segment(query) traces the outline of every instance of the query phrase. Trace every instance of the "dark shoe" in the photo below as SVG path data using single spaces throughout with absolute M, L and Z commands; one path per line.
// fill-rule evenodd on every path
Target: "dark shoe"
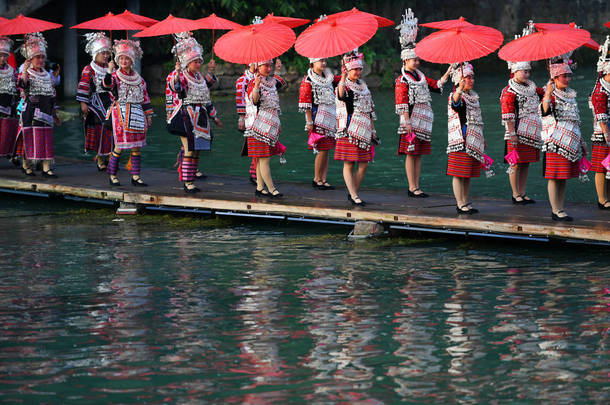
M 10 157 L 9 160 L 14 166 L 19 167 L 21 166 L 21 163 L 18 158 L 14 157 Z
M 530 198 L 526 195 L 523 195 L 521 196 L 524 202 L 524 204 L 535 204 L 536 202 L 536 201 Z
M 260 190 L 256 189 L 258 190 L 255 190 L 255 196 L 258 197 L 267 197 L 271 194 L 269 192 L 264 189 Z
M 325 190 L 333 190 L 336 188 L 325 181 L 320 187 L 320 189 Z
M 99 165 L 96 161 L 96 165 L 99 172 L 106 171 L 107 167 L 106 165 Z
M 275 189 L 270 192 L 269 195 L 271 198 L 279 198 L 283 197 L 283 194 L 276 189 Z M 277 192 L 277 193 L 274 192 L 278 191 Z
M 463 214 L 470 215 L 474 213 L 473 210 L 474 209 L 468 209 L 468 207 L 465 211 L 463 208 L 466 208 L 466 205 L 460 207 L 456 205 L 456 210 L 458 214 Z
M 135 179 L 132 176 L 131 180 L 131 184 L 134 186 L 144 187 L 148 186 L 148 184 L 144 182 L 141 178 Z
M 184 191 L 187 193 L 196 193 L 201 191 L 197 186 L 190 188 L 185 184 L 184 185 Z
M 354 203 L 354 200 L 352 198 L 350 193 L 348 191 L 347 197 L 348 201 L 352 203 Z
M 46 178 L 56 178 L 58 177 L 54 172 L 53 174 L 52 170 L 47 170 L 49 171 L 42 171 L 42 176 Z
M 195 178 L 198 179 L 204 179 L 208 177 L 205 173 L 198 171 L 197 173 L 196 171 Z
M 516 196 L 518 197 L 511 197 L 512 199 L 512 204 L 517 205 L 523 205 L 527 204 L 526 200 L 521 196 Z M 521 198 L 521 200 L 517 200 L 517 198 Z
M 573 221 L 573 218 L 567 215 L 565 216 L 560 216 L 553 213 L 552 212 L 551 218 L 556 221 L 562 221 L 569 222 Z M 557 213 L 564 213 L 563 209 Z
M 408 190 L 408 196 L 414 198 L 425 198 L 429 197 L 429 195 L 423 192 L 419 193 L 415 193 L 415 191 L 422 191 L 418 188 L 413 191 Z
M 353 199 L 352 197 L 351 201 L 352 205 L 357 206 L 365 206 L 366 204 L 365 202 L 358 197 L 355 198 L 357 199 Z M 356 201 L 356 200 L 360 200 L 361 201 Z M 351 196 L 350 197 L 351 199 Z
M 113 180 L 113 178 L 109 176 L 109 184 L 112 186 L 119 186 L 121 185 L 119 179 L 115 177 Z
M 598 209 L 603 210 L 610 210 L 610 206 L 606 206 L 606 204 L 610 202 L 610 201 L 606 200 L 603 204 L 598 202 L 597 205 L 598 205 Z
M 257 185 L 257 181 L 256 178 L 252 177 L 249 178 L 250 183 L 256 186 Z
M 22 167 L 21 169 L 24 175 L 25 174 L 27 176 L 35 176 L 35 174 L 33 170 L 31 168 L 25 169 Z
M 312 184 L 311 182 L 313 188 L 316 189 L 323 189 L 323 184 L 319 184 L 314 180 L 312 180 Z

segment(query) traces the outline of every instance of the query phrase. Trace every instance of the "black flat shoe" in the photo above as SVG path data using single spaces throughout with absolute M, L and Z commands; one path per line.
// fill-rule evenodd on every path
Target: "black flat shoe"
M 96 163 L 97 169 L 100 172 L 106 171 L 107 167 L 108 166 L 100 165 Z
M 365 206 L 366 204 L 365 202 L 358 197 L 356 198 L 361 201 L 357 202 L 355 199 L 351 199 L 351 201 L 352 205 L 357 206 Z
M 524 202 L 524 204 L 535 204 L 536 202 L 536 201 L 530 198 L 526 195 L 523 195 L 521 196 Z
M 418 188 L 417 190 L 412 191 L 408 190 L 408 196 L 414 198 L 428 198 L 429 196 L 429 195 L 423 192 L 416 194 L 414 191 L 422 191 Z
M 559 216 L 553 213 L 552 212 L 551 218 L 555 221 L 562 221 L 569 222 L 573 221 L 573 219 L 572 217 L 567 215 L 565 216 Z M 560 210 L 562 211 L 558 211 L 558 213 L 563 212 L 565 211 Z
M 121 185 L 119 179 L 115 177 L 114 179 L 111 177 L 109 177 L 109 184 L 112 186 L 119 186 Z
M 148 186 L 148 184 L 144 182 L 141 178 L 135 179 L 132 176 L 131 181 L 131 183 L 133 186 L 146 187 Z
M 271 194 L 267 191 L 263 189 L 261 190 L 256 189 L 254 194 L 255 194 L 256 197 L 267 197 Z
M 458 214 L 462 214 L 469 215 L 474 214 L 473 209 L 462 210 L 467 206 L 464 206 L 460 207 L 456 205 L 456 210 Z
M 515 197 L 511 197 L 512 199 L 512 204 L 517 205 L 523 205 L 527 204 L 526 200 L 521 197 L 522 196 L 517 196 L 517 198 L 521 198 L 521 200 L 517 200 Z
M 320 189 L 325 190 L 333 190 L 336 188 L 325 181 L 320 188 Z
M 185 183 L 184 187 L 184 191 L 187 193 L 196 193 L 201 191 L 198 187 L 194 186 L 196 187 L 189 188 Z
M 314 180 L 313 179 L 311 183 L 312 187 L 312 188 L 316 189 L 320 189 L 320 185 Z
M 348 201 L 352 203 L 355 203 L 351 196 L 351 195 L 348 191 L 347 197 Z
M 272 198 L 279 198 L 283 197 L 283 194 L 276 189 L 275 189 L 268 195 Z M 277 192 L 277 193 L 274 192 L 278 191 Z
M 19 167 L 21 166 L 21 162 L 15 157 L 11 157 L 7 159 L 14 165 L 14 166 Z
M 205 173 L 201 172 L 196 172 L 195 177 L 197 179 L 204 179 L 208 177 Z
M 34 172 L 31 168 L 25 169 L 22 167 L 21 169 L 24 175 L 25 174 L 27 176 L 36 176 Z
M 603 204 L 598 202 L 597 205 L 598 205 L 598 209 L 603 210 L 610 210 L 610 206 L 606 206 L 606 204 L 610 202 L 610 201 L 606 200 Z
M 42 176 L 46 178 L 57 178 L 58 176 L 50 170 L 46 171 L 42 171 Z
M 249 179 L 250 183 L 256 186 L 257 184 L 257 180 L 255 178 L 251 177 Z

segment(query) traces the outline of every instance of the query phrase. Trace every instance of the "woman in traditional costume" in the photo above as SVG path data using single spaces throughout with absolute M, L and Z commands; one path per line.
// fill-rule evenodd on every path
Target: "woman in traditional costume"
M 340 80 L 340 76 L 335 76 L 327 67 L 327 62 L 325 58 L 309 58 L 310 66 L 306 76 L 302 80 L 299 91 L 299 111 L 305 113 L 306 122 L 305 129 L 308 135 L 309 149 L 314 151 L 316 155 L 314 166 L 314 178 L 312 182 L 312 187 L 322 190 L 335 189 L 327 182 L 328 162 L 329 151 L 333 150 L 335 146 L 335 139 L 337 128 L 336 107 L 334 90 Z
M 478 94 L 473 90 L 474 82 L 474 71 L 472 65 L 467 62 L 453 69 L 452 80 L 455 85 L 453 91 L 448 100 L 448 158 L 447 175 L 453 176 L 452 185 L 457 205 L 456 209 L 459 214 L 473 214 L 478 212 L 469 201 L 470 183 L 471 178 L 480 176 L 481 165 L 484 161 L 484 152 L 486 144 L 483 132 L 483 122 Z
M 42 177 L 57 177 L 50 167 L 54 159 L 53 140 L 53 126 L 62 124 L 57 114 L 56 95 L 51 74 L 45 68 L 47 42 L 41 33 L 26 34 L 22 48 L 22 53 L 25 58 L 24 67 L 18 79 L 18 87 L 23 90 L 24 100 L 23 108 L 20 119 L 21 136 L 23 140 L 23 150 L 22 171 L 29 176 L 35 175 L 30 167 L 30 163 L 42 162 Z
M 238 130 L 243 134 L 245 131 L 246 103 L 246 92 L 249 84 L 254 78 L 256 71 L 256 63 L 250 63 L 244 73 L 244 74 L 237 79 L 235 84 L 236 88 L 236 108 L 238 116 Z M 249 170 L 249 179 L 252 184 L 256 185 L 256 167 L 257 165 L 256 158 L 252 158 Z M 244 138 L 244 143 L 242 147 L 242 156 L 247 156 L 247 138 Z
M 602 210 L 610 210 L 610 172 L 602 165 L 602 161 L 610 155 L 610 124 L 609 120 L 610 112 L 610 56 L 608 52 L 610 49 L 610 36 L 607 36 L 605 42 L 599 49 L 600 55 L 597 66 L 598 76 L 595 86 L 589 100 L 589 104 L 594 116 L 594 129 L 592 137 L 592 169 L 595 173 L 595 185 L 598 198 L 598 208 Z
M 520 205 L 532 204 L 536 202 L 526 195 L 526 185 L 530 163 L 540 161 L 540 150 L 542 146 L 541 130 L 543 125 L 537 110 L 541 99 L 544 94 L 544 89 L 537 87 L 534 82 L 530 80 L 531 66 L 527 60 L 519 62 L 507 62 L 511 73 L 508 84 L 502 91 L 500 100 L 501 104 L 502 120 L 505 127 L 505 154 L 509 154 L 516 150 L 518 157 L 516 164 L 509 168 L 509 180 L 512 191 L 512 203 Z M 533 22 L 523 30 L 523 35 L 527 35 L 533 31 Z
M 222 125 L 210 97 L 209 85 L 213 84 L 217 79 L 213 74 L 214 66 L 212 61 L 208 66 L 208 73 L 205 77 L 199 72 L 202 64 L 202 47 L 190 34 L 185 33 L 178 36 L 177 42 L 173 49 L 178 59 L 175 70 L 167 77 L 168 101 L 167 105 L 168 123 L 170 131 L 180 136 L 183 154 L 179 167 L 179 180 L 184 182 L 184 190 L 188 193 L 194 193 L 200 191 L 194 184 L 199 161 L 199 150 L 211 150 L 212 133 L 210 123 L 211 118 L 220 128 Z
M 112 93 L 101 84 L 106 74 L 112 45 L 110 39 L 102 32 L 86 34 L 87 43 L 85 50 L 92 58 L 91 62 L 83 68 L 81 78 L 78 85 L 76 100 L 80 102 L 81 110 L 84 118 L 85 134 L 85 152 L 92 151 L 96 154 L 96 162 L 99 172 L 107 169 L 107 160 L 113 148 L 112 130 L 109 124 L 105 122 L 105 117 L 113 101 Z
M 409 187 L 407 196 L 417 198 L 425 198 L 429 196 L 420 189 L 421 156 L 431 154 L 431 135 L 434 115 L 432 110 L 430 92 L 440 93 L 449 76 L 450 69 L 438 80 L 434 80 L 427 77 L 419 70 L 420 60 L 414 50 L 417 33 L 417 20 L 409 8 L 403 17 L 402 23 L 396 28 L 400 30 L 401 58 L 403 62 L 402 73 L 395 81 L 395 110 L 399 117 L 399 124 L 398 133 L 400 137 L 397 155 L 406 155 L 405 162 L 405 169 Z
M 378 141 L 373 123 L 376 118 L 374 110 L 374 105 L 371 94 L 365 82 L 360 79 L 363 67 L 362 56 L 356 50 L 343 55 L 342 75 L 336 90 L 337 98 L 337 140 L 334 159 L 344 162 L 343 175 L 348 192 L 347 198 L 353 205 L 364 206 L 365 202 L 357 195 L 370 161 L 373 159 L 374 142 Z
M 278 198 L 284 196 L 277 189 L 273 182 L 270 167 L 270 157 L 278 153 L 279 137 L 281 132 L 280 109 L 278 90 L 285 85 L 285 81 L 276 74 L 271 76 L 273 60 L 257 62 L 257 72 L 254 78 L 247 87 L 245 129 L 244 135 L 247 139 L 248 156 L 257 159 L 256 179 L 257 183 L 255 195 L 261 197 Z M 275 69 L 277 73 L 281 67 L 281 61 L 277 59 Z
M 17 92 L 16 83 L 17 76 L 14 68 L 7 62 L 10 55 L 13 42 L 10 38 L 0 37 L 0 156 L 5 156 L 9 158 L 13 156 L 18 127 L 18 121 L 16 117 Z
M 576 98 L 577 92 L 569 87 L 572 72 L 566 57 L 559 57 L 551 60 L 549 66 L 551 81 L 547 84 L 541 106 L 543 125 L 542 137 L 544 142 L 543 148 L 545 152 L 544 169 L 544 175 L 548 182 L 549 199 L 552 210 L 551 219 L 558 221 L 570 221 L 574 220 L 564 210 L 564 205 L 566 186 L 566 180 L 579 176 L 579 168 L 578 161 L 586 152 L 586 145 L 581 136 L 580 127 L 580 117 Z
M 105 76 L 103 80 L 103 86 L 113 92 L 115 100 L 107 114 L 112 117 L 113 138 L 115 146 L 110 158 L 107 169 L 110 185 L 119 187 L 120 183 L 117 174 L 119 166 L 120 157 L 123 150 L 131 150 L 131 184 L 135 186 L 147 186 L 140 176 L 141 166 L 141 148 L 146 145 L 146 133 L 151 124 L 153 112 L 145 81 L 133 68 L 134 62 L 142 57 L 142 52 L 139 41 L 127 40 L 115 40 L 114 45 L 115 61 L 110 62 Z M 119 65 L 117 70 L 115 62 Z

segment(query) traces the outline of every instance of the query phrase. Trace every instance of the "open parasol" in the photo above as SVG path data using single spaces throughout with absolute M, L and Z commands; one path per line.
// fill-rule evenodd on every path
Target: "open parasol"
M 134 37 L 147 37 L 169 35 L 183 32 L 194 31 L 200 29 L 200 24 L 195 20 L 175 17 L 170 13 L 167 18 L 135 34 Z
M 378 28 L 387 27 L 395 25 L 394 21 L 391 20 L 384 17 L 369 13 L 359 10 L 355 7 L 350 10 L 344 11 L 333 14 L 327 16 L 328 19 L 336 18 L 359 13 L 374 17 L 378 24 Z
M 71 27 L 73 29 L 80 29 L 97 30 L 101 31 L 106 30 L 112 31 L 121 30 L 144 30 L 146 27 L 142 25 L 110 12 L 104 16 L 80 23 Z
M 62 25 L 44 20 L 26 17 L 20 14 L 13 19 L 4 22 L 0 24 L 0 35 L 18 35 L 45 31 L 62 27 Z
M 199 29 L 212 29 L 212 47 L 215 45 L 215 30 L 229 30 L 237 28 L 244 27 L 242 25 L 226 19 L 219 17 L 213 12 L 210 16 L 202 18 L 196 21 L 200 24 Z M 214 52 L 213 48 L 212 49 L 212 53 Z
M 235 29 L 223 35 L 215 44 L 214 49 L 217 56 L 224 60 L 232 63 L 245 64 L 267 60 L 277 57 L 287 51 L 293 44 L 295 40 L 295 34 L 291 29 L 284 25 L 276 23 L 265 23 L 263 24 L 254 24 Z
M 468 25 L 455 28 L 446 29 L 432 33 L 416 44 L 415 51 L 420 58 L 430 62 L 439 63 L 458 63 L 472 60 L 480 58 L 489 54 L 496 50 L 503 43 L 503 37 L 500 31 L 490 27 L 475 25 Z
M 263 20 L 264 23 L 278 23 L 286 26 L 290 28 L 295 28 L 306 24 L 311 21 L 307 19 L 280 16 L 276 16 L 272 13 L 269 13 Z
M 295 49 L 300 55 L 314 58 L 324 58 L 339 55 L 352 50 L 367 42 L 376 33 L 378 26 L 377 20 L 371 14 L 358 12 L 345 14 L 337 17 L 320 20 L 309 27 L 302 33 L 299 36 L 295 44 Z
M 444 29 L 461 28 L 474 25 L 469 22 L 463 17 L 459 17 L 459 19 L 447 20 L 440 21 L 420 24 L 418 25 L 430 28 L 439 29 Z
M 557 29 L 548 29 L 538 28 L 539 24 L 534 24 L 538 31 L 512 41 L 503 46 L 497 54 L 501 59 L 509 61 L 517 61 L 521 60 L 530 61 L 547 59 L 567 53 L 587 43 L 590 39 L 590 34 L 585 30 L 577 28 Z
M 125 10 L 125 11 L 117 15 L 144 26 L 147 27 L 151 26 L 155 24 L 160 21 L 151 18 L 133 13 L 127 10 Z
M 567 29 L 582 28 L 578 26 L 573 22 L 567 24 L 545 23 L 538 23 L 534 26 L 539 30 L 558 30 Z M 590 38 L 583 46 L 585 46 L 591 49 L 598 50 L 600 45 L 594 40 Z

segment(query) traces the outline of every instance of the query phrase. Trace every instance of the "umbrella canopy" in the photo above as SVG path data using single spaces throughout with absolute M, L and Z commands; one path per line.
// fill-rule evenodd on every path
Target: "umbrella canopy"
M 609 21 L 605 23 L 605 26 L 609 28 L 610 28 L 610 21 Z
M 0 16 L 0 24 L 4 22 L 9 21 L 9 19 Z
M 75 29 L 102 30 L 144 30 L 146 27 L 142 25 L 110 12 L 104 16 L 75 25 L 70 28 Z
M 346 14 L 342 16 L 332 18 L 328 18 L 318 22 L 309 27 L 300 35 L 295 44 L 295 49 L 300 55 L 315 58 L 324 58 L 339 55 L 352 50 L 367 42 L 376 33 L 378 26 L 377 20 L 371 14 L 358 12 Z
M 199 24 L 200 29 L 225 30 L 229 30 L 237 28 L 244 27 L 242 25 L 226 19 L 217 16 L 213 12 L 210 16 L 206 17 L 196 20 Z
M 420 58 L 430 62 L 439 63 L 456 63 L 478 59 L 491 53 L 499 47 L 503 41 L 503 37 L 500 31 L 489 27 L 477 25 L 470 25 L 470 26 L 441 30 L 430 35 L 421 40 L 415 47 L 415 52 Z
M 118 14 L 118 16 L 122 17 L 139 24 L 144 26 L 147 27 L 151 26 L 159 22 L 159 21 L 151 18 L 133 13 L 127 10 L 126 10 L 122 13 Z
M 540 31 L 545 30 L 554 30 L 569 29 L 580 28 L 573 22 L 567 24 L 545 23 L 538 23 L 533 25 Z M 593 49 L 597 51 L 600 45 L 594 40 L 590 38 L 583 46 Z
M 272 59 L 284 53 L 291 47 L 295 40 L 295 35 L 293 31 L 285 25 L 274 23 L 266 23 L 264 24 L 254 24 L 240 28 L 235 29 L 223 35 L 215 44 L 214 49 L 216 55 L 226 61 L 233 63 L 246 64 Z
M 427 23 L 419 24 L 421 26 L 438 29 L 444 29 L 461 28 L 474 25 L 469 22 L 463 17 L 459 17 L 459 19 L 447 20 Z
M 364 14 L 375 18 L 378 24 L 378 28 L 393 26 L 395 25 L 394 21 L 374 14 L 369 13 L 359 10 L 355 6 L 350 10 L 340 12 L 333 14 L 327 16 L 327 19 L 330 19 L 358 13 Z
M 135 34 L 134 37 L 148 37 L 165 35 L 169 35 L 182 32 L 192 31 L 200 29 L 200 25 L 196 20 L 174 17 L 173 15 L 169 14 L 167 18 Z
M 503 46 L 497 54 L 501 59 L 509 61 L 529 61 L 547 59 L 567 53 L 585 44 L 590 39 L 590 35 L 586 30 L 576 28 L 558 29 L 552 30 L 544 29 L 522 37 L 512 41 Z M 535 24 L 536 27 L 540 24 Z
M 290 28 L 295 28 L 307 24 L 311 20 L 298 18 L 280 16 L 276 16 L 271 13 L 270 12 L 263 20 L 264 23 L 278 23 L 286 26 Z
M 55 23 L 33 18 L 23 16 L 21 13 L 16 18 L 3 22 L 0 26 L 0 35 L 18 35 L 45 31 L 62 27 L 62 25 Z

